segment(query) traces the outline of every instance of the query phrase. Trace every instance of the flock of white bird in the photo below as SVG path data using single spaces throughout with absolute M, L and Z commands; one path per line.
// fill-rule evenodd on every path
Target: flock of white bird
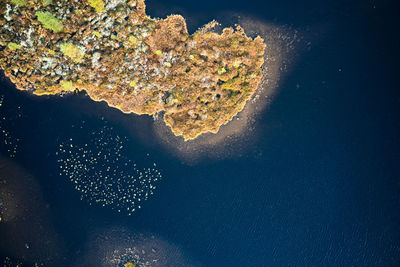
M 59 144 L 58 152 L 56 152 L 58 159 L 60 174 L 67 177 L 73 184 L 75 189 L 81 193 L 81 199 L 87 199 L 90 205 L 95 204 L 106 207 L 110 207 L 120 212 L 124 212 L 128 215 L 132 215 L 136 210 L 141 208 L 143 202 L 153 195 L 156 188 L 156 183 L 161 180 L 162 176 L 154 162 L 150 168 L 138 168 L 135 162 L 134 162 L 127 157 L 125 148 L 128 141 L 126 137 L 120 137 L 111 126 L 105 125 L 100 129 L 92 132 L 88 134 L 87 142 L 82 142 L 82 139 L 77 140 L 70 138 Z
M 6 116 L 2 114 L 1 110 L 3 107 L 4 100 L 4 96 L 0 95 L 0 146 L 3 146 L 6 152 L 10 158 L 15 158 L 16 154 L 17 154 L 18 148 L 19 139 L 12 135 L 9 131 L 5 125 L 9 120 Z M 20 107 L 17 107 L 16 112 L 17 110 L 16 116 L 20 118 Z

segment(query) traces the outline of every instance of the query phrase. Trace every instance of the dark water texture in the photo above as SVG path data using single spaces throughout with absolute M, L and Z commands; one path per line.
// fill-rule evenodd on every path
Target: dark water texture
M 90 235 L 97 229 L 106 229 L 118 226 L 137 232 L 154 233 L 180 248 L 182 255 L 204 266 L 400 266 L 400 182 L 399 107 L 400 101 L 397 78 L 399 41 L 396 35 L 395 6 L 389 1 L 263 1 L 192 1 L 175 0 L 167 2 L 148 1 L 148 14 L 161 17 L 178 12 L 186 17 L 190 32 L 214 18 L 223 20 L 222 11 L 231 11 L 249 15 L 259 19 L 300 30 L 311 40 L 311 49 L 299 55 L 290 72 L 281 82 L 273 102 L 258 118 L 257 139 L 242 156 L 219 160 L 202 160 L 193 165 L 185 164 L 156 141 L 152 128 L 152 118 L 121 114 L 118 110 L 108 109 L 104 103 L 94 103 L 82 95 L 59 97 L 33 97 L 14 89 L 4 78 L 1 82 L 0 95 L 4 95 L 4 103 L 0 110 L 1 117 L 7 117 L 0 125 L 18 140 L 18 150 L 14 161 L 25 168 L 37 180 L 47 206 L 46 218 L 58 234 L 62 251 L 51 262 L 58 262 L 57 266 L 74 266 L 76 259 L 89 257 Z M 88 205 L 73 188 L 68 179 L 59 175 L 55 154 L 61 141 L 72 137 L 77 139 L 103 126 L 105 121 L 129 141 L 127 156 L 143 168 L 156 162 L 163 178 L 153 197 L 143 204 L 143 208 L 130 217 L 110 209 Z M 20 249 L 11 248 L 0 252 L 17 262 L 26 259 Z M 1 154 L 8 156 L 7 147 L 1 142 Z M 85 120 L 85 127 L 71 127 Z M 0 223 L 0 237 L 4 235 L 4 229 Z

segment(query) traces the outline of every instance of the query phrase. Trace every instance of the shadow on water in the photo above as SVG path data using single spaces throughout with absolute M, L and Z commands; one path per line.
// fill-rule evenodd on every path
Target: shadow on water
M 64 255 L 62 240 L 56 230 L 50 216 L 50 207 L 44 200 L 41 189 L 35 178 L 15 163 L 3 157 L 0 157 L 0 241 L 0 247 L 1 255 L 13 259 L 30 264 L 43 264 L 47 266 L 59 264 Z

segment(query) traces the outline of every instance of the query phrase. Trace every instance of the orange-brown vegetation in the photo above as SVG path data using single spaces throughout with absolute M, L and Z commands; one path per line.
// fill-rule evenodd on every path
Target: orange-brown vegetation
M 92 99 L 98 101 L 106 101 L 109 105 L 127 113 L 147 114 L 152 115 L 163 112 L 165 122 L 176 135 L 182 135 L 185 140 L 193 139 L 206 132 L 216 133 L 222 125 L 226 124 L 241 110 L 254 93 L 262 77 L 261 65 L 263 64 L 265 44 L 260 37 L 254 39 L 247 37 L 241 28 L 225 28 L 221 34 L 206 30 L 189 35 L 183 16 L 173 15 L 161 20 L 151 18 L 145 15 L 145 5 L 143 0 L 122 1 L 118 0 L 75 1 L 61 0 L 46 5 L 40 0 L 31 0 L 20 6 L 11 1 L 0 1 L 0 66 L 18 89 L 31 91 L 37 95 L 53 95 L 68 91 L 85 90 Z M 42 19 L 38 21 L 37 14 L 42 14 Z

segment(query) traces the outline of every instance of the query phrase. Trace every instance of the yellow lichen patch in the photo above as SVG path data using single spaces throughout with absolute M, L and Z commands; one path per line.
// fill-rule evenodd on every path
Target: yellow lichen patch
M 164 65 L 169 68 L 172 67 L 172 64 L 168 62 Z
M 55 55 L 56 52 L 54 50 L 50 49 L 48 51 L 50 55 Z
M 101 0 L 88 0 L 89 4 L 94 8 L 96 12 L 104 12 L 105 10 L 105 5 L 103 1 Z
M 161 56 L 162 56 L 162 51 L 160 50 L 156 50 L 155 54 L 156 52 L 156 55 Z
M 64 28 L 62 22 L 56 18 L 56 17 L 49 13 L 40 11 L 37 11 L 36 14 L 38 21 L 41 22 L 44 27 L 57 33 L 60 32 L 62 32 Z
M 20 44 L 16 44 L 16 43 L 11 42 L 8 44 L 8 48 L 11 50 L 17 50 L 21 48 L 21 45 Z
M 62 87 L 64 91 L 73 91 L 75 90 L 74 83 L 71 81 L 63 81 L 61 84 Z
M 102 36 L 100 32 L 96 31 L 94 31 L 94 35 L 98 38 L 101 38 Z
M 15 5 L 23 7 L 27 5 L 27 1 L 23 0 L 11 0 L 11 3 L 15 4 Z
M 135 87 L 136 86 L 136 82 L 135 81 L 131 81 L 130 83 L 130 87 Z
M 129 42 L 131 46 L 136 46 L 139 42 L 139 41 L 136 36 L 131 35 L 130 37 L 129 35 Z
M 47 6 L 48 5 L 52 4 L 54 2 L 51 0 L 42 0 L 43 5 Z
M 218 70 L 218 74 L 221 74 L 219 75 L 226 73 L 226 69 L 223 67 L 219 69 Z
M 63 54 L 70 58 L 76 63 L 80 63 L 83 58 L 85 54 L 81 49 L 74 45 L 70 43 L 65 43 L 60 46 L 60 48 Z

